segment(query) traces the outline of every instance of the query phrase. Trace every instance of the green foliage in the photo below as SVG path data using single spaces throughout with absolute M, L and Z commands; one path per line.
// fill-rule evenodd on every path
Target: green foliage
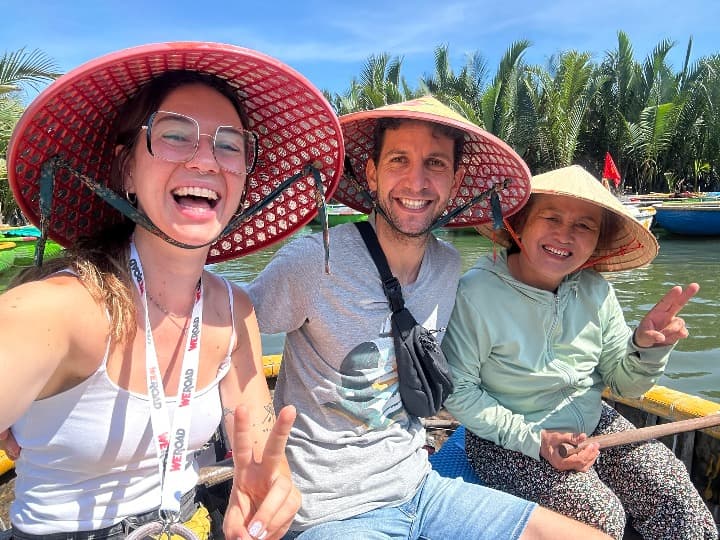
M 352 79 L 343 93 L 322 92 L 339 115 L 380 107 L 430 93 L 478 125 L 509 143 L 527 162 L 534 173 L 578 162 L 599 175 L 606 151 L 612 153 L 627 187 L 641 191 L 662 191 L 681 185 L 720 191 L 720 54 L 692 60 L 692 39 L 688 40 L 681 68 L 677 71 L 666 61 L 676 42 L 662 39 L 642 61 L 637 61 L 629 35 L 618 31 L 616 47 L 595 61 L 590 53 L 571 50 L 559 53 L 545 66 L 529 65 L 522 59 L 532 44 L 524 39 L 510 44 L 494 72 L 480 51 L 468 52 L 458 68 L 454 67 L 448 44 L 436 46 L 431 59 L 431 71 L 412 85 L 402 74 L 403 58 L 387 52 L 369 56 L 360 73 Z M 36 88 L 57 76 L 57 69 L 43 52 L 20 50 L 0 56 L 0 156 L 4 156 L 12 129 L 23 111 L 17 92 L 25 85 Z M 4 161 L 0 161 L 0 205 L 5 216 L 14 206 L 4 169 Z
M 16 51 L 5 52 L 0 59 L 0 96 L 7 93 L 18 91 L 25 85 L 37 90 L 60 75 L 53 60 L 43 52 L 37 49 L 28 51 L 24 47 Z
M 17 206 L 13 197 L 8 181 L 7 170 L 7 166 L 5 158 L 9 141 L 14 127 L 23 112 L 23 108 L 19 101 L 6 96 L 4 97 L 0 96 L 0 157 L 0 190 L 0 223 L 7 221 L 8 216 L 15 212 Z
M 16 51 L 5 52 L 0 59 L 0 157 L 0 223 L 14 212 L 17 207 L 8 184 L 5 156 L 12 132 L 17 122 L 21 116 L 24 108 L 18 97 L 19 93 L 26 85 L 38 91 L 41 86 L 54 79 L 60 75 L 54 62 L 43 52 L 37 49 L 28 51 L 23 47 Z
M 681 68 L 675 72 L 666 59 L 676 43 L 662 39 L 641 62 L 637 60 L 628 34 L 618 31 L 616 48 L 606 52 L 599 62 L 594 62 L 590 53 L 570 50 L 560 53 L 545 66 L 529 66 L 522 59 L 531 42 L 524 40 L 511 43 L 491 80 L 489 66 L 479 51 L 468 54 L 458 71 L 453 68 L 449 47 L 441 44 L 433 51 L 433 73 L 421 76 L 415 90 L 401 76 L 402 60 L 387 54 L 370 57 L 361 75 L 352 81 L 346 94 L 325 94 L 339 113 L 371 108 L 430 93 L 478 125 L 506 141 L 524 158 L 534 173 L 579 162 L 599 176 L 606 151 L 610 152 L 618 165 L 626 187 L 641 191 L 662 191 L 691 179 L 696 188 L 720 190 L 720 54 L 692 61 L 692 39 L 688 40 Z
M 324 93 L 338 115 L 364 110 L 370 110 L 381 106 L 400 102 L 416 96 L 401 75 L 402 57 L 391 57 L 387 52 L 379 55 L 370 55 L 358 78 L 353 78 L 347 91 L 343 94 L 330 95 L 328 91 Z

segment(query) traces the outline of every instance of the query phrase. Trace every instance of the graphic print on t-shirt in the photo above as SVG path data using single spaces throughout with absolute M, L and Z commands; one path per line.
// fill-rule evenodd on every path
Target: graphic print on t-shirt
M 326 403 L 325 405 L 335 409 L 344 415 L 357 421 L 370 429 L 385 428 L 399 417 L 406 415 L 399 395 L 394 346 L 394 342 L 390 330 L 390 316 L 384 323 L 378 338 L 370 342 L 363 342 L 352 349 L 342 361 L 339 369 L 340 380 L 337 385 L 338 401 L 334 403 Z

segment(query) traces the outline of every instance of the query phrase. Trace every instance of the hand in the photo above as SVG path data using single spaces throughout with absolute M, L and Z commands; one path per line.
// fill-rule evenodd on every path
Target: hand
M 296 415 L 295 407 L 290 406 L 284 407 L 280 412 L 266 443 L 263 453 L 259 460 L 253 454 L 253 444 L 248 411 L 245 406 L 237 406 L 234 418 L 233 449 L 234 471 L 233 485 L 224 519 L 223 530 L 226 538 L 247 540 L 256 539 L 269 540 L 281 538 L 288 529 L 300 505 L 301 499 L 299 492 L 292 483 L 285 460 L 285 446 Z
M 699 290 L 699 284 L 691 283 L 684 289 L 679 286 L 673 287 L 647 314 L 641 321 L 634 334 L 634 342 L 638 347 L 645 348 L 657 345 L 662 346 L 674 345 L 678 340 L 687 338 L 689 334 L 685 325 L 685 321 L 676 315 Z
M 569 443 L 576 446 L 588 439 L 585 433 L 577 434 L 541 430 L 541 440 L 540 455 L 545 459 L 556 469 L 562 471 L 573 470 L 583 472 L 587 472 L 595 462 L 599 454 L 599 445 L 595 443 L 590 444 L 577 453 L 563 458 L 558 452 L 558 446 L 562 443 Z
M 0 432 L 0 450 L 3 450 L 10 459 L 14 461 L 18 459 L 20 455 L 21 449 L 14 437 L 10 428 L 9 428 Z

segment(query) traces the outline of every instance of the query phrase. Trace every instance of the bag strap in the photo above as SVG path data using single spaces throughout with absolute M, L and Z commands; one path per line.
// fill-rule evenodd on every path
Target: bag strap
M 404 301 L 400 284 L 396 277 L 391 272 L 387 259 L 377 238 L 375 231 L 370 223 L 366 221 L 355 222 L 355 225 L 359 231 L 364 242 L 379 272 L 382 282 L 384 292 L 389 301 L 392 312 L 397 313 L 404 309 Z

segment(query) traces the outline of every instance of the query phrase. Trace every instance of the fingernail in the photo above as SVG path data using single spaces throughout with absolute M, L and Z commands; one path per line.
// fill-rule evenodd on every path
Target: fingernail
M 257 537 L 258 540 L 262 540 L 267 536 L 268 532 L 269 531 L 265 530 Z
M 248 529 L 248 533 L 253 536 L 257 538 L 261 531 L 262 531 L 263 527 L 262 523 L 258 521 L 256 521 L 252 523 Z

